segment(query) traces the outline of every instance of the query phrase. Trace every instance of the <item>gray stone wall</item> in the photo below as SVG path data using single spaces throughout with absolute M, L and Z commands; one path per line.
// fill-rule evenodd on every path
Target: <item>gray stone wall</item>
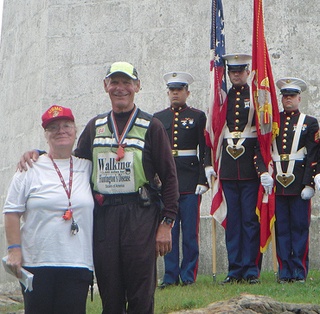
M 161 75 L 172 70 L 189 71 L 195 78 L 188 103 L 207 112 L 209 92 L 209 43 L 211 8 L 211 0 L 179 0 L 171 1 L 149 0 L 132 1 L 128 0 L 4 0 L 2 39 L 0 49 L 0 135 L 0 203 L 2 207 L 10 181 L 21 153 L 31 148 L 47 148 L 40 124 L 41 114 L 51 105 L 55 103 L 73 108 L 80 133 L 88 120 L 96 114 L 110 109 L 110 104 L 102 83 L 107 67 L 111 62 L 124 60 L 131 62 L 137 67 L 142 83 L 142 89 L 135 100 L 139 107 L 152 113 L 166 107 L 168 103 L 165 85 Z M 319 117 L 319 69 L 318 54 L 320 27 L 316 0 L 299 1 L 295 0 L 265 0 L 264 5 L 266 38 L 275 79 L 285 76 L 297 76 L 308 82 L 308 90 L 303 95 L 303 112 Z M 240 52 L 251 53 L 253 0 L 239 1 L 223 1 L 224 9 L 227 53 Z M 202 207 L 200 272 L 211 273 L 210 247 L 211 231 L 207 216 L 210 208 L 210 195 L 206 194 L 203 200 Z M 319 231 L 311 231 L 311 267 L 318 267 L 317 243 L 319 243 Z M 6 246 L 2 216 L 0 216 L 0 256 L 6 255 Z M 225 255 L 223 230 L 218 226 L 219 257 Z M 317 225 L 317 218 L 319 211 L 319 195 L 313 198 L 313 224 Z M 7 283 L 10 279 L 0 266 L 0 283 Z M 226 261 L 218 260 L 218 271 L 226 271 Z

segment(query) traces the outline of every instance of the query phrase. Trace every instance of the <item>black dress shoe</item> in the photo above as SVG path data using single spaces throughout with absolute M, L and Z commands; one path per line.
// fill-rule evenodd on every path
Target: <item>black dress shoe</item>
M 257 277 L 253 276 L 248 278 L 247 277 L 247 282 L 250 284 L 259 284 L 260 282 L 260 281 Z
M 302 283 L 306 283 L 306 280 L 303 278 L 295 278 L 297 279 L 292 279 L 292 282 Z
M 171 286 L 176 286 L 180 284 L 178 282 L 170 283 L 162 282 L 164 283 L 162 283 L 158 286 L 159 290 L 160 288 L 161 290 Z
M 293 281 L 289 278 L 279 278 L 278 281 L 279 284 L 284 284 L 292 282 Z
M 223 285 L 225 284 L 238 283 L 242 280 L 234 277 L 228 276 L 224 279 L 224 280 L 219 283 L 219 284 Z
M 194 282 L 192 281 L 184 281 L 182 284 L 182 286 L 188 286 L 194 284 Z

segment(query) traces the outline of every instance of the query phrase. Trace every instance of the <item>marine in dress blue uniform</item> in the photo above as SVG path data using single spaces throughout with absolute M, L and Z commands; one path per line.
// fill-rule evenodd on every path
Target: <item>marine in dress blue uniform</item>
M 230 54 L 222 57 L 226 60 L 228 67 L 228 73 L 232 86 L 228 92 L 227 99 L 227 110 L 226 125 L 222 147 L 220 174 L 220 178 L 227 205 L 227 221 L 225 234 L 228 259 L 228 274 L 222 284 L 226 284 L 243 280 L 247 281 L 251 284 L 259 283 L 260 268 L 261 262 L 261 255 L 259 247 L 260 237 L 260 226 L 256 212 L 257 197 L 259 185 L 259 181 L 254 162 L 255 149 L 257 144 L 257 138 L 255 126 L 255 114 L 253 105 L 250 100 L 250 89 L 247 83 L 247 79 L 249 75 L 249 63 L 252 56 L 245 54 Z
M 163 124 L 167 132 L 170 141 L 175 162 L 178 176 L 180 198 L 179 199 L 179 209 L 172 232 L 172 251 L 164 256 L 165 266 L 165 273 L 162 284 L 158 287 L 163 288 L 169 285 L 175 284 L 179 284 L 181 278 L 183 285 L 195 283 L 198 269 L 199 245 L 199 227 L 201 195 L 208 190 L 207 186 L 203 163 L 205 151 L 205 141 L 204 132 L 206 121 L 205 113 L 197 109 L 188 106 L 185 102 L 189 94 L 188 86 L 193 82 L 193 78 L 189 73 L 181 72 L 171 72 L 164 75 L 164 79 L 167 84 L 170 103 L 170 107 L 162 111 L 155 113 L 155 117 L 159 119 Z M 182 261 L 180 265 L 179 246 L 180 230 L 182 235 Z
M 309 262 L 308 254 L 309 246 L 309 230 L 311 211 L 311 198 L 314 194 L 314 177 L 316 169 L 319 134 L 318 135 L 319 126 L 316 118 L 301 113 L 298 108 L 301 100 L 300 93 L 306 90 L 307 86 L 303 80 L 297 78 L 285 77 L 277 81 L 276 84 L 282 95 L 282 102 L 284 110 L 280 114 L 280 132 L 273 144 L 273 155 L 276 183 L 276 220 L 275 224 L 276 236 L 277 256 L 279 268 L 279 283 L 294 281 L 304 282 L 307 278 Z

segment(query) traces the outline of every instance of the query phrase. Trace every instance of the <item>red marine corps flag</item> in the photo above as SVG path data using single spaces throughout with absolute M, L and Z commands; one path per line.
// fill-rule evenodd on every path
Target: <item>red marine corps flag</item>
M 252 94 L 256 113 L 256 121 L 258 140 L 260 144 L 261 154 L 270 175 L 273 176 L 273 166 L 271 154 L 271 145 L 272 141 L 279 131 L 279 112 L 273 78 L 264 32 L 264 24 L 262 0 L 254 0 L 253 36 L 252 45 L 252 72 L 253 76 L 252 85 Z M 275 201 L 274 188 L 271 195 L 264 193 L 264 188 L 260 184 L 256 210 L 260 220 L 260 248 L 261 252 L 265 252 L 271 239 L 271 232 L 275 218 Z
M 222 142 L 224 134 L 223 131 L 225 126 L 227 105 L 226 96 L 225 65 L 222 57 L 225 53 L 224 21 L 222 4 L 221 0 L 212 0 L 212 14 L 211 27 L 210 50 L 210 83 L 211 87 L 210 92 L 210 99 L 209 110 L 206 128 L 206 140 L 207 144 L 212 150 L 212 165 L 218 176 L 213 185 L 213 196 L 210 214 L 221 224 L 225 227 L 227 209 L 226 204 L 219 178 L 220 158 Z

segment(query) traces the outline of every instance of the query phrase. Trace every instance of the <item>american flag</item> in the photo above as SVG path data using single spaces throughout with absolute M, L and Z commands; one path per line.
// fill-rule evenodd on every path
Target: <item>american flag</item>
M 256 113 L 256 122 L 258 139 L 262 156 L 265 164 L 271 176 L 273 175 L 273 165 L 271 155 L 271 145 L 273 138 L 279 133 L 279 112 L 276 93 L 273 78 L 264 32 L 264 24 L 262 0 L 254 0 L 253 36 L 252 43 L 252 69 L 253 73 L 252 88 L 253 97 Z M 260 252 L 265 252 L 271 239 L 271 232 L 275 218 L 275 200 L 274 189 L 271 195 L 265 194 L 262 186 L 260 184 L 258 195 L 258 199 L 256 211 L 260 220 Z
M 210 99 L 209 110 L 206 128 L 206 141 L 208 146 L 211 147 L 212 153 L 212 164 L 218 176 L 213 185 L 213 196 L 210 214 L 221 224 L 225 227 L 226 221 L 226 216 L 227 210 L 226 203 L 219 178 L 220 158 L 222 143 L 224 134 L 223 131 L 226 123 L 227 101 L 227 90 L 225 76 L 225 64 L 222 57 L 225 53 L 225 45 L 224 22 L 222 3 L 221 0 L 212 0 L 211 38 L 210 43 L 210 82 L 211 86 L 210 91 Z

